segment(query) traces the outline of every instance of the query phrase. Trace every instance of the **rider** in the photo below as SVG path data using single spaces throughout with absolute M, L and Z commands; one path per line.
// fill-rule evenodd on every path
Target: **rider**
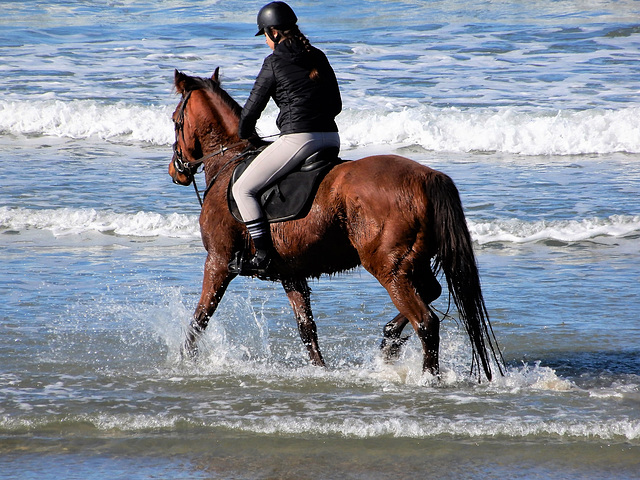
M 234 184 L 233 192 L 239 211 L 253 241 L 257 253 L 242 268 L 242 273 L 250 275 L 264 272 L 270 264 L 273 247 L 269 226 L 257 198 L 261 190 L 294 169 L 312 154 L 325 148 L 341 146 L 335 118 L 343 108 L 336 76 L 324 53 L 312 46 L 297 26 L 297 17 L 289 5 L 280 1 L 274 1 L 262 7 L 257 16 L 258 32 L 256 36 L 265 35 L 267 44 L 273 51 L 265 60 L 241 114 L 239 129 L 240 138 L 259 144 L 260 139 L 255 136 L 256 123 L 271 97 L 280 109 L 276 123 L 280 131 L 280 137 L 262 151 Z

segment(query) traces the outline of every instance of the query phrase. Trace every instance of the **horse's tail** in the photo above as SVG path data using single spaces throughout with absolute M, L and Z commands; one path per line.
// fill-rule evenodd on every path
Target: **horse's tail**
M 492 380 L 489 351 L 497 363 L 500 374 L 504 374 L 503 370 L 504 360 L 491 326 L 482 293 L 478 270 L 473 250 L 472 241 L 467 225 L 459 193 L 453 181 L 447 175 L 437 172 L 426 183 L 428 199 L 431 203 L 437 252 L 434 258 L 434 273 L 444 272 L 447 282 L 449 293 L 453 299 L 471 342 L 473 355 L 472 370 L 475 364 L 481 365 L 488 379 Z

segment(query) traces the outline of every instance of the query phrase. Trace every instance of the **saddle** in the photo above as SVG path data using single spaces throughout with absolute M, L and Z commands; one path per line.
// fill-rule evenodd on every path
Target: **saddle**
M 343 162 L 338 156 L 339 148 L 331 147 L 317 152 L 308 157 L 300 166 L 260 192 L 258 198 L 263 211 L 268 222 L 272 223 L 303 218 L 308 213 L 320 183 L 328 171 L 338 164 Z M 246 156 L 233 171 L 227 194 L 228 205 L 232 214 L 238 221 L 243 222 L 232 192 L 232 187 L 240 176 L 261 151 L 256 151 Z

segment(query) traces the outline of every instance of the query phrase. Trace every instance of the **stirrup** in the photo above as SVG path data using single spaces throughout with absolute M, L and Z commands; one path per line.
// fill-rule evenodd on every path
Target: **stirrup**
M 241 252 L 237 252 L 234 258 L 228 263 L 229 272 L 236 275 L 247 276 L 269 277 L 269 271 L 272 261 L 272 257 L 268 251 L 261 259 L 259 255 L 254 255 L 251 259 L 247 260 L 243 257 Z

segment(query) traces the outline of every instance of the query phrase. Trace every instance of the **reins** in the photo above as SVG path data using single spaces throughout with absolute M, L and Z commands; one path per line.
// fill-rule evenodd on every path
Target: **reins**
M 223 165 L 208 183 L 203 193 L 202 198 L 200 196 L 196 184 L 196 180 L 194 176 L 193 182 L 196 193 L 201 207 L 203 206 L 204 199 L 217 180 L 220 174 L 224 172 L 229 165 L 247 155 L 248 152 L 244 152 L 234 156 Z M 229 147 L 224 151 L 226 151 L 239 145 L 236 144 Z M 211 155 L 208 157 L 215 156 L 216 155 Z
M 192 171 L 192 181 L 200 206 L 202 207 L 207 194 L 221 173 L 233 162 L 238 159 L 244 157 L 245 153 L 240 154 L 233 157 L 224 164 L 214 176 L 209 183 L 201 196 L 197 186 L 195 175 L 197 172 L 197 168 L 203 164 L 207 160 L 216 156 L 221 155 L 232 149 L 245 143 L 246 142 L 238 142 L 227 147 L 221 145 L 220 150 L 202 157 L 194 162 L 188 162 L 191 168 L 195 167 L 196 171 Z
M 184 96 L 178 111 L 178 118 L 174 121 L 176 133 L 176 140 L 173 146 L 174 155 L 173 160 L 174 168 L 180 173 L 191 176 L 195 192 L 201 208 L 202 208 L 205 197 L 217 180 L 220 174 L 224 172 L 232 163 L 255 151 L 256 150 L 248 150 L 234 156 L 223 165 L 208 183 L 202 195 L 200 194 L 195 177 L 198 172 L 198 168 L 208 160 L 217 156 L 222 156 L 228 151 L 247 143 L 245 140 L 233 144 L 228 146 L 220 145 L 220 148 L 213 152 L 203 156 L 193 161 L 185 161 L 182 154 L 182 151 L 178 149 L 178 136 L 180 135 L 184 142 L 184 118 L 186 105 L 191 95 L 192 91 L 188 91 Z M 262 140 L 279 136 L 279 134 L 261 137 Z

